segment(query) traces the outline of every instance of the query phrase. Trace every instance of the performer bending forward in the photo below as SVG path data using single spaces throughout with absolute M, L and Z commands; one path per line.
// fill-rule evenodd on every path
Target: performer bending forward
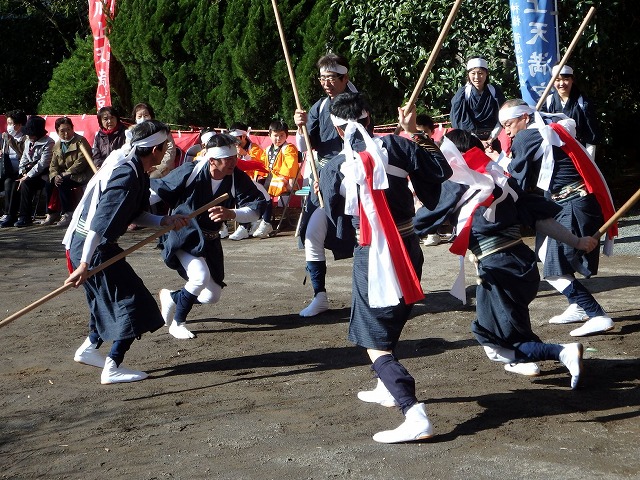
M 429 145 L 429 151 L 406 139 L 393 134 L 373 140 L 364 129 L 369 122 L 368 108 L 360 94 L 344 93 L 335 98 L 331 106 L 332 119 L 339 134 L 344 137 L 344 150 L 326 165 L 320 174 L 320 189 L 324 199 L 326 214 L 337 229 L 338 239 L 352 225 L 360 229 L 359 244 L 354 250 L 352 308 L 349 329 L 349 341 L 366 348 L 379 384 L 373 391 L 361 392 L 357 395 L 361 400 L 388 406 L 399 405 L 406 419 L 397 429 L 377 433 L 372 439 L 382 443 L 397 443 L 432 437 L 432 425 L 427 417 L 424 404 L 417 401 L 414 379 L 393 354 L 401 333 L 415 302 L 424 298 L 420 285 L 423 256 L 419 240 L 411 223 L 414 215 L 413 195 L 408 186 L 409 177 L 420 200 L 428 206 L 437 203 L 441 184 L 452 172 L 443 156 L 430 140 L 424 139 Z
M 74 361 L 102 368 L 101 383 L 106 384 L 136 381 L 146 379 L 147 373 L 126 369 L 121 364 L 133 341 L 144 333 L 156 331 L 163 323 L 156 301 L 124 258 L 87 279 L 90 267 L 95 267 L 123 252 L 116 242 L 131 223 L 147 226 L 173 225 L 181 228 L 189 221 L 182 215 L 160 217 L 149 213 L 149 183 L 148 172 L 153 171 L 162 159 L 167 148 L 168 127 L 151 119 L 132 128 L 131 146 L 113 152 L 106 160 L 87 186 L 85 195 L 76 209 L 63 241 L 68 251 L 70 265 L 75 269 L 64 283 L 84 286 L 90 309 L 89 336 L 75 354 Z M 102 357 L 97 350 L 106 339 L 114 342 L 107 358 Z
M 196 336 L 185 327 L 186 318 L 195 303 L 215 303 L 219 301 L 224 283 L 224 267 L 222 246 L 219 233 L 223 221 L 235 219 L 238 223 L 250 223 L 259 219 L 266 207 L 266 200 L 248 175 L 236 167 L 238 161 L 236 139 L 228 134 L 219 134 L 208 140 L 205 152 L 199 162 L 184 164 L 160 179 L 152 179 L 152 190 L 161 199 L 168 203 L 175 213 L 187 213 L 201 207 L 215 198 L 227 193 L 231 197 L 220 206 L 216 206 L 193 220 L 182 230 L 169 232 L 163 241 L 164 246 L 163 255 L 166 265 L 176 270 L 187 282 L 181 290 L 173 291 L 162 289 L 160 295 L 162 315 L 171 335 L 179 339 L 188 339 Z
M 475 255 L 480 282 L 476 290 L 476 318 L 472 324 L 472 332 L 491 360 L 504 363 L 506 371 L 531 376 L 539 375 L 540 371 L 534 361 L 545 360 L 559 360 L 567 367 L 571 375 L 570 388 L 577 388 L 580 379 L 583 347 L 580 343 L 564 344 L 544 343 L 532 330 L 528 305 L 536 298 L 540 279 L 534 253 L 522 240 L 519 227 L 522 223 L 581 250 L 590 251 L 598 245 L 598 240 L 589 236 L 579 238 L 553 219 L 562 208 L 540 196 L 523 192 L 514 180 L 505 175 L 502 169 L 485 154 L 482 142 L 470 132 L 454 129 L 446 134 L 440 147 L 450 161 L 455 173 L 442 187 L 443 194 L 437 207 L 430 210 L 424 207 L 418 210 L 414 223 L 418 234 L 445 218 L 457 225 L 457 236 L 450 251 L 463 257 L 468 249 Z M 456 296 L 465 294 L 462 290 Z

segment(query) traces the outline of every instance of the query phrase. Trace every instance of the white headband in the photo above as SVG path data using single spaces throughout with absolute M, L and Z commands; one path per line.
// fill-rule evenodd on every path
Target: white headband
M 147 137 L 131 142 L 131 147 L 148 147 L 153 147 L 162 143 L 167 140 L 167 133 L 164 131 L 159 131 Z
M 335 126 L 341 126 L 346 124 L 351 121 L 356 122 L 361 119 L 367 118 L 369 114 L 366 110 L 362 110 L 361 116 L 356 119 L 344 119 L 336 116 L 332 114 L 330 116 L 332 123 Z
M 478 57 L 479 58 L 473 58 L 468 61 L 466 69 L 468 71 L 474 68 L 483 68 L 488 70 L 488 65 L 486 60 Z
M 343 75 L 348 73 L 348 69 L 344 66 L 336 63 L 335 64 L 325 67 L 321 67 L 320 70 L 320 74 L 327 73 L 336 73 L 340 75 Z
M 573 75 L 573 68 L 567 65 L 565 65 L 561 68 L 559 72 L 558 71 L 558 65 L 557 65 L 552 68 L 552 75 Z
M 243 135 L 248 135 L 248 132 L 244 130 L 238 129 L 228 130 L 228 134 L 235 137 L 239 137 Z
M 511 119 L 519 118 L 524 114 L 533 115 L 534 109 L 527 105 L 518 105 L 513 107 L 503 108 L 499 111 L 499 122 L 502 124 Z
M 221 159 L 230 157 L 237 156 L 237 149 L 236 145 L 229 145 L 225 146 L 221 146 L 209 148 L 205 151 L 204 158 L 209 159 L 213 158 L 216 159 Z
M 216 132 L 214 131 L 204 133 L 201 137 L 201 143 L 204 145 L 206 145 L 208 141 L 216 135 Z

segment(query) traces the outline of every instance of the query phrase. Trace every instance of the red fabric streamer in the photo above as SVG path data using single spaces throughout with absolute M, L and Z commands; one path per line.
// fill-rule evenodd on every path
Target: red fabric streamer
M 372 157 L 367 151 L 359 152 L 365 169 L 366 180 L 371 191 L 375 209 L 380 219 L 384 235 L 390 251 L 391 258 L 399 283 L 404 300 L 407 305 L 412 304 L 423 299 L 424 294 L 401 236 L 391 215 L 384 191 L 373 189 L 373 168 L 374 162 Z M 371 245 L 371 226 L 360 203 L 360 245 Z
M 488 198 L 481 203 L 477 204 L 467 219 L 463 228 L 457 235 L 455 240 L 450 248 L 450 252 L 459 255 L 465 255 L 468 248 L 471 230 L 471 226 L 476 209 L 481 206 L 489 207 L 495 199 L 492 193 Z M 486 166 L 491 159 L 481 150 L 477 146 L 462 154 L 465 161 L 470 168 L 480 173 L 486 173 Z
M 571 159 L 576 169 L 583 179 L 588 192 L 594 194 L 601 208 L 605 222 L 607 221 L 614 215 L 615 211 L 609 191 L 604 179 L 601 174 L 592 161 L 572 136 L 561 125 L 552 123 L 550 125 L 564 143 L 562 149 Z M 614 223 L 607 232 L 610 239 L 618 235 L 618 230 L 617 223 Z

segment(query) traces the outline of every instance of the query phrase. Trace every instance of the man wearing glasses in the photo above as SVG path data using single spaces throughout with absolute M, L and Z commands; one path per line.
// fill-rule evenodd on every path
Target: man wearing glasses
M 294 122 L 297 126 L 296 142 L 299 151 L 303 152 L 308 149 L 301 129 L 306 124 L 312 149 L 316 151 L 316 166 L 318 173 L 325 164 L 343 149 L 343 141 L 337 133 L 330 118 L 330 106 L 336 96 L 345 92 L 357 92 L 355 86 L 349 81 L 348 62 L 345 58 L 330 52 L 318 60 L 319 75 L 318 80 L 327 96 L 320 99 L 312 107 L 309 112 L 299 109 L 295 111 Z M 300 316 L 309 317 L 317 315 L 329 309 L 327 295 L 325 287 L 326 267 L 325 247 L 333 250 L 335 259 L 351 258 L 355 242 L 346 246 L 347 242 L 337 243 L 335 239 L 335 227 L 327 225 L 327 220 L 324 210 L 319 208 L 319 203 L 315 189 L 311 188 L 300 226 L 300 238 L 304 243 L 306 263 L 314 293 L 314 297 L 310 304 L 300 312 Z M 317 179 L 310 179 L 311 186 Z

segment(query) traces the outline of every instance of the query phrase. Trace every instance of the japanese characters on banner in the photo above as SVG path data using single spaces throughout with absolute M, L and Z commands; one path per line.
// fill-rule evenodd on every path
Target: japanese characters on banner
M 116 0 L 89 0 L 89 19 L 94 41 L 94 63 L 96 72 L 98 79 L 98 85 L 96 93 L 96 105 L 97 109 L 111 105 L 109 73 L 110 67 L 110 46 L 107 34 L 106 26 L 108 17 L 113 18 L 115 11 L 115 6 Z M 105 12 L 106 8 L 108 15 Z
M 522 99 L 530 105 L 536 105 L 547 84 L 550 80 L 552 67 L 557 63 L 559 57 L 556 0 L 510 0 L 511 19 L 518 75 Z

